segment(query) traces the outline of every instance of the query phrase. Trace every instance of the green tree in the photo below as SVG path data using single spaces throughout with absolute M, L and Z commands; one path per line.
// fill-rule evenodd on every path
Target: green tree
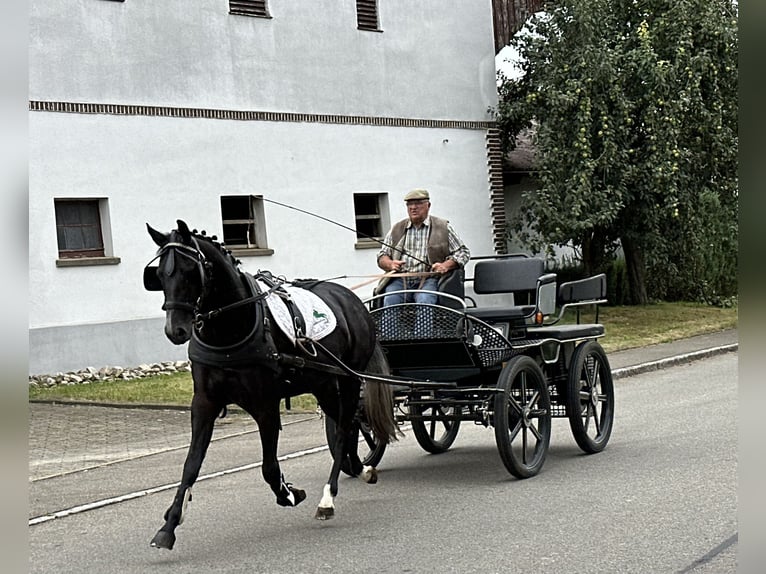
M 580 252 L 585 269 L 591 273 L 605 270 L 619 246 L 624 253 L 632 303 L 643 304 L 651 298 L 703 300 L 736 293 L 738 192 L 737 175 L 738 70 L 737 3 L 730 0 L 562 0 L 548 4 L 544 14 L 531 17 L 525 30 L 512 41 L 520 53 L 522 74 L 518 79 L 501 78 L 498 118 L 506 147 L 512 147 L 520 130 L 533 127 L 536 135 L 540 188 L 524 197 L 520 219 L 514 225 L 514 233 L 535 250 L 547 245 L 573 245 Z

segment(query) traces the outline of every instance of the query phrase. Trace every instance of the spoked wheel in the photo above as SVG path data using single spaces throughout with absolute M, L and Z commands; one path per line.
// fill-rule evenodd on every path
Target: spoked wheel
M 614 409 L 614 390 L 611 369 L 605 352 L 597 341 L 591 340 L 580 344 L 574 352 L 567 385 L 567 411 L 573 435 L 579 447 L 585 452 L 591 454 L 599 452 L 604 449 L 609 440 L 613 425 Z
M 494 403 L 494 427 L 497 446 L 503 463 L 511 474 L 518 478 L 529 478 L 539 473 L 547 455 L 551 431 L 551 412 L 550 397 L 544 375 L 540 367 L 531 357 L 520 355 L 513 358 L 505 365 L 498 378 L 497 387 L 501 392 L 497 392 Z
M 369 466 L 377 466 L 381 460 L 386 450 L 386 444 L 382 442 L 378 442 L 372 431 L 365 420 L 359 421 L 360 430 L 363 440 L 359 447 L 360 457 L 363 464 Z M 337 428 L 335 421 L 325 414 L 325 430 L 327 442 L 330 449 L 330 453 L 333 454 L 332 447 L 335 443 Z M 341 471 L 350 476 L 354 476 L 350 470 L 347 458 L 341 463 Z
M 460 424 L 460 420 L 444 420 L 444 417 L 456 415 L 456 410 L 453 406 L 445 407 L 441 405 L 435 407 L 420 405 L 410 405 L 409 410 L 410 415 L 417 417 L 411 420 L 413 433 L 420 446 L 426 451 L 433 454 L 443 453 L 453 444 L 458 434 Z

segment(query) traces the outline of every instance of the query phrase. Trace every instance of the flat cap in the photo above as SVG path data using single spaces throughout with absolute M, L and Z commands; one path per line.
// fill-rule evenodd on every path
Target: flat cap
M 404 198 L 404 201 L 417 200 L 430 200 L 430 196 L 428 191 L 424 189 L 414 189 L 407 193 Z

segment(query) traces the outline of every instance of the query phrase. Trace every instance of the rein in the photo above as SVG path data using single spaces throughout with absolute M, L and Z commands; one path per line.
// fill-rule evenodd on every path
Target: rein
M 362 287 L 370 284 L 382 278 L 393 278 L 416 277 L 420 277 L 425 278 L 431 276 L 438 275 L 438 273 L 432 272 L 402 272 L 390 271 L 383 274 L 370 275 L 366 276 L 356 276 L 359 277 L 370 277 L 370 279 L 350 287 L 351 290 L 355 290 Z
M 255 303 L 264 299 L 279 288 L 279 284 L 269 282 L 270 287 L 268 290 L 213 310 L 203 313 L 198 311 L 202 298 L 202 295 L 194 304 L 181 301 L 166 300 L 162 306 L 163 310 L 173 310 L 177 309 L 189 311 L 194 313 L 194 324 L 196 328 L 200 329 L 205 321 L 221 314 L 248 304 Z M 193 260 L 198 266 L 204 294 L 208 284 L 210 264 L 200 248 L 196 238 L 192 237 L 193 246 L 178 242 L 168 242 L 160 248 L 155 256 L 147 265 L 148 267 L 157 259 L 169 251 L 172 258 L 173 252 Z M 172 274 L 174 267 L 174 261 L 171 257 L 168 262 L 167 268 L 164 272 L 168 275 Z
M 316 361 L 308 358 L 280 353 L 278 357 L 278 362 L 297 369 L 307 369 L 332 374 L 350 376 L 362 382 L 373 382 L 382 384 L 401 385 L 413 388 L 417 385 L 419 387 L 456 387 L 458 383 L 439 381 L 414 381 L 408 378 L 374 373 L 356 371 L 347 365 L 338 357 L 318 341 L 310 339 L 305 339 L 318 348 L 329 358 L 332 364 Z M 303 349 L 302 345 L 298 346 Z
M 205 320 L 213 318 L 220 314 L 245 305 L 263 300 L 279 287 L 275 285 L 264 291 L 252 296 L 204 313 L 195 313 L 195 324 L 200 326 Z

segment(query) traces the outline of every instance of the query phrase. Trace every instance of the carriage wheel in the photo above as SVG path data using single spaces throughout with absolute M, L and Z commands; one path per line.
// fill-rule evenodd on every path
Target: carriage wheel
M 364 465 L 371 466 L 377 466 L 381 460 L 386 450 L 386 444 L 382 442 L 378 442 L 372 431 L 366 421 L 359 421 L 360 431 L 364 440 L 360 448 L 360 457 Z M 330 448 L 330 452 L 334 457 L 332 447 L 335 443 L 337 428 L 335 421 L 325 414 L 325 430 L 327 442 Z M 348 460 L 344 460 L 341 465 L 341 471 L 350 476 L 354 476 L 350 470 Z
M 591 454 L 599 452 L 604 449 L 609 440 L 613 425 L 614 407 L 614 391 L 611 370 L 605 351 L 596 340 L 589 340 L 579 345 L 573 356 L 567 384 L 567 411 L 573 435 L 579 447 L 585 452 Z
M 410 415 L 419 418 L 411 420 L 413 433 L 420 446 L 426 451 L 433 454 L 440 454 L 449 449 L 457 437 L 460 425 L 460 420 L 440 420 L 441 417 L 455 415 L 457 410 L 453 407 L 445 407 L 441 405 L 434 407 L 419 405 L 410 405 L 409 410 Z
M 494 425 L 497 447 L 503 463 L 511 474 L 518 478 L 527 478 L 536 475 L 541 469 L 545 460 L 550 440 L 551 428 L 551 410 L 550 397 L 543 372 L 536 362 L 529 356 L 520 355 L 513 358 L 505 365 L 498 378 L 497 388 L 503 391 L 496 394 L 494 404 Z

